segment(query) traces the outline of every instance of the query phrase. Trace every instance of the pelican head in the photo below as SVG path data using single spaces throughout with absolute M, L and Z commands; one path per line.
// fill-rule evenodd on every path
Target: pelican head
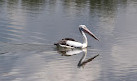
M 99 41 L 99 40 L 88 28 L 84 25 L 79 25 L 79 29 L 82 34 L 82 31 L 90 35 L 91 36 L 95 39 Z

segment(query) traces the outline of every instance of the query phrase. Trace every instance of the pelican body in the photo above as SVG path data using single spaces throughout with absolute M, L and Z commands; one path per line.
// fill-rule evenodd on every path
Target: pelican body
M 83 37 L 83 41 L 84 39 L 83 43 L 81 43 L 71 38 L 65 38 L 61 40 L 57 43 L 53 44 L 56 45 L 57 47 L 70 48 L 86 48 L 88 44 L 87 38 L 85 33 L 86 33 L 93 37 L 94 39 L 99 40 L 85 25 L 79 25 L 79 30 Z

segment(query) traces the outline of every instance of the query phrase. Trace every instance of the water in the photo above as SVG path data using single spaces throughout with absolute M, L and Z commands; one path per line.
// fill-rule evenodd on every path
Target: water
M 0 0 L 0 81 L 62 81 L 137 81 L 137 53 L 137 26 L 137 1 L 135 0 L 73 0 L 27 0 Z M 81 34 L 79 33 L 78 26 L 81 24 L 85 24 L 100 40 L 99 42 L 88 36 L 89 48 L 82 50 L 78 49 L 76 50 L 58 51 L 53 44 L 59 40 L 66 37 L 71 37 L 77 40 L 82 41 Z

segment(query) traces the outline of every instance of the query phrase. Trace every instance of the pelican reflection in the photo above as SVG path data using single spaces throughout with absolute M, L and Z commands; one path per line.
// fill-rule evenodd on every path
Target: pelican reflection
M 95 59 L 96 57 L 99 56 L 99 54 L 95 55 L 96 56 L 90 57 L 90 58 L 86 59 L 87 56 L 87 48 L 84 48 L 84 49 L 79 49 L 77 48 L 77 49 L 62 49 L 62 48 L 57 49 L 58 53 L 60 53 L 62 56 L 73 56 L 73 55 L 77 55 L 77 54 L 83 53 L 83 55 L 82 56 L 81 59 L 79 60 L 78 65 L 77 65 L 78 67 L 84 67 L 89 62 L 93 61 L 93 59 Z M 85 60 L 86 59 L 86 60 Z
M 80 60 L 77 66 L 79 67 L 83 67 L 83 69 L 85 65 L 89 62 L 90 62 L 98 56 L 100 55 L 98 54 L 96 55 L 87 59 L 88 60 L 85 60 L 87 55 L 87 50 L 85 50 L 84 52 L 83 50 L 83 55 Z

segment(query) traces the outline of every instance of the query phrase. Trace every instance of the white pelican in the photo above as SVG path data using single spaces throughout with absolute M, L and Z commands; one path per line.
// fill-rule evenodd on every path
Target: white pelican
M 79 42 L 74 40 L 75 39 L 69 38 L 65 38 L 61 40 L 57 43 L 53 44 L 56 45 L 57 47 L 70 48 L 86 48 L 88 44 L 87 38 L 85 34 L 86 32 L 88 34 L 97 40 L 100 40 L 90 31 L 89 30 L 85 25 L 79 25 L 79 28 L 80 32 L 83 36 L 83 38 L 84 42 L 82 43 Z

